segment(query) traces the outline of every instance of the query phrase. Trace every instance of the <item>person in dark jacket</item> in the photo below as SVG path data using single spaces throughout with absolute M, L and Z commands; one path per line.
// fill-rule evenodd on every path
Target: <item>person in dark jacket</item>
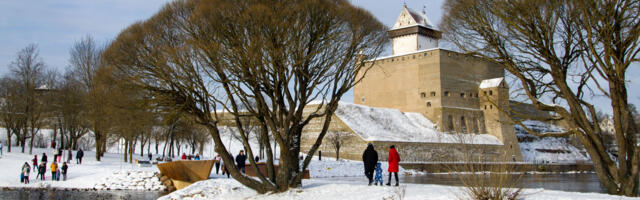
M 39 179 L 44 181 L 45 179 L 46 166 L 45 163 L 40 163 L 40 165 L 38 167 L 38 176 L 36 176 L 41 178 Z
M 373 175 L 376 165 L 378 161 L 378 155 L 373 146 L 370 142 L 367 147 L 362 156 L 362 157 L 364 164 L 365 175 L 368 179 L 369 182 L 368 185 L 372 185 L 373 181 Z
M 82 149 L 79 149 L 77 153 L 76 154 L 76 164 L 80 164 L 82 163 L 82 159 L 84 155 L 84 153 Z
M 64 162 L 61 168 L 61 172 L 63 179 L 63 181 L 66 181 L 66 178 L 68 166 L 66 162 Z
M 247 157 L 248 156 L 244 155 L 244 151 L 242 150 L 241 149 L 238 155 L 237 155 L 235 159 L 238 169 L 239 169 L 243 172 L 241 173 L 245 173 L 245 164 Z
M 41 162 L 45 164 L 45 166 L 48 161 L 46 153 L 43 153 L 42 155 Z
M 151 154 L 149 151 L 148 156 L 149 161 L 153 160 L 152 159 L 152 152 Z

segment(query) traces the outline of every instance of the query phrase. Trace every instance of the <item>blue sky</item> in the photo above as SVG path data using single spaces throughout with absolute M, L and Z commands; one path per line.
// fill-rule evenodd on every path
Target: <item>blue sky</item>
M 68 51 L 75 41 L 86 35 L 92 35 L 98 42 L 105 43 L 115 38 L 120 31 L 136 21 L 147 19 L 160 9 L 168 0 L 21 0 L 1 0 L 0 5 L 0 75 L 9 72 L 9 65 L 18 51 L 31 43 L 38 44 L 41 57 L 48 66 L 63 71 L 68 64 L 69 55 Z M 379 19 L 388 26 L 392 26 L 402 7 L 402 1 L 398 0 L 393 1 L 389 0 L 382 1 L 374 0 L 352 0 L 353 3 L 369 10 Z M 441 15 L 441 7 L 443 0 L 426 0 L 422 1 L 407 1 L 408 6 L 418 10 L 422 9 L 426 4 L 428 14 L 433 23 L 438 23 Z
M 41 56 L 47 65 L 60 71 L 64 71 L 68 64 L 69 55 L 68 51 L 75 41 L 86 35 L 90 35 L 100 43 L 106 43 L 115 38 L 120 31 L 136 21 L 147 19 L 160 9 L 168 0 L 0 0 L 0 76 L 9 72 L 9 65 L 18 51 L 31 43 L 38 44 Z M 403 0 L 351 0 L 351 2 L 368 10 L 387 26 L 392 26 L 402 9 Z M 406 0 L 407 7 L 420 11 L 424 8 L 431 22 L 436 26 L 441 22 L 443 0 Z M 640 103 L 640 94 L 638 90 L 640 86 L 640 71 L 637 64 L 628 73 L 629 101 L 637 104 Z M 352 96 L 350 92 L 343 100 L 352 101 Z M 601 105 L 605 103 L 602 99 L 593 99 Z

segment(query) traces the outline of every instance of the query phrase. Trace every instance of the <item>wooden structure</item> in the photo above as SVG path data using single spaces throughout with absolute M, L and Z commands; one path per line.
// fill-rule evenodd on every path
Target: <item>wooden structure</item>
M 181 189 L 195 182 L 208 179 L 215 161 L 216 160 L 180 160 L 178 161 L 159 163 L 157 166 L 162 174 L 168 177 L 172 180 L 174 185 L 177 189 Z

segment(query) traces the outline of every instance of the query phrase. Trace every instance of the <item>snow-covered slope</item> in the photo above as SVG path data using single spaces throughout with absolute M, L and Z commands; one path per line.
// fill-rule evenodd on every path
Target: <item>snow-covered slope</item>
M 542 138 L 529 134 L 521 126 L 517 125 L 515 127 L 524 161 L 533 162 L 563 163 L 590 160 L 581 153 L 579 149 L 569 143 L 567 138 L 560 138 L 548 137 Z M 553 125 L 535 121 L 524 121 L 523 124 L 530 129 L 538 133 L 549 132 L 562 132 L 562 129 Z
M 502 145 L 501 141 L 494 136 L 485 134 L 463 134 L 464 137 L 452 134 L 443 133 L 437 130 L 432 122 L 419 113 L 405 113 L 396 109 L 380 108 L 376 108 L 348 103 L 340 102 L 339 106 L 335 113 L 343 122 L 365 140 L 370 141 L 394 141 L 417 142 L 448 143 L 454 143 L 493 144 Z

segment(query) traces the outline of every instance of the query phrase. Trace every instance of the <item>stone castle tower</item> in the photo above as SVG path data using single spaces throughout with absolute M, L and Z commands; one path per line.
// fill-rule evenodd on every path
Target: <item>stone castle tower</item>
M 484 61 L 478 58 L 451 51 L 438 48 L 438 41 L 441 37 L 441 33 L 430 23 L 424 12 L 418 13 L 404 6 L 396 22 L 388 34 L 392 38 L 393 51 L 391 56 L 377 58 L 367 62 L 373 62 L 373 66 L 367 73 L 361 82 L 354 87 L 354 103 L 375 107 L 393 108 L 405 112 L 419 112 L 436 124 L 437 128 L 444 132 L 474 134 L 490 134 L 495 136 L 503 142 L 506 156 L 508 160 L 522 160 L 514 128 L 508 121 L 507 115 L 499 112 L 492 103 L 502 107 L 509 106 L 509 89 L 504 80 L 504 70 L 495 64 Z M 485 90 L 488 95 L 489 99 L 484 94 Z

